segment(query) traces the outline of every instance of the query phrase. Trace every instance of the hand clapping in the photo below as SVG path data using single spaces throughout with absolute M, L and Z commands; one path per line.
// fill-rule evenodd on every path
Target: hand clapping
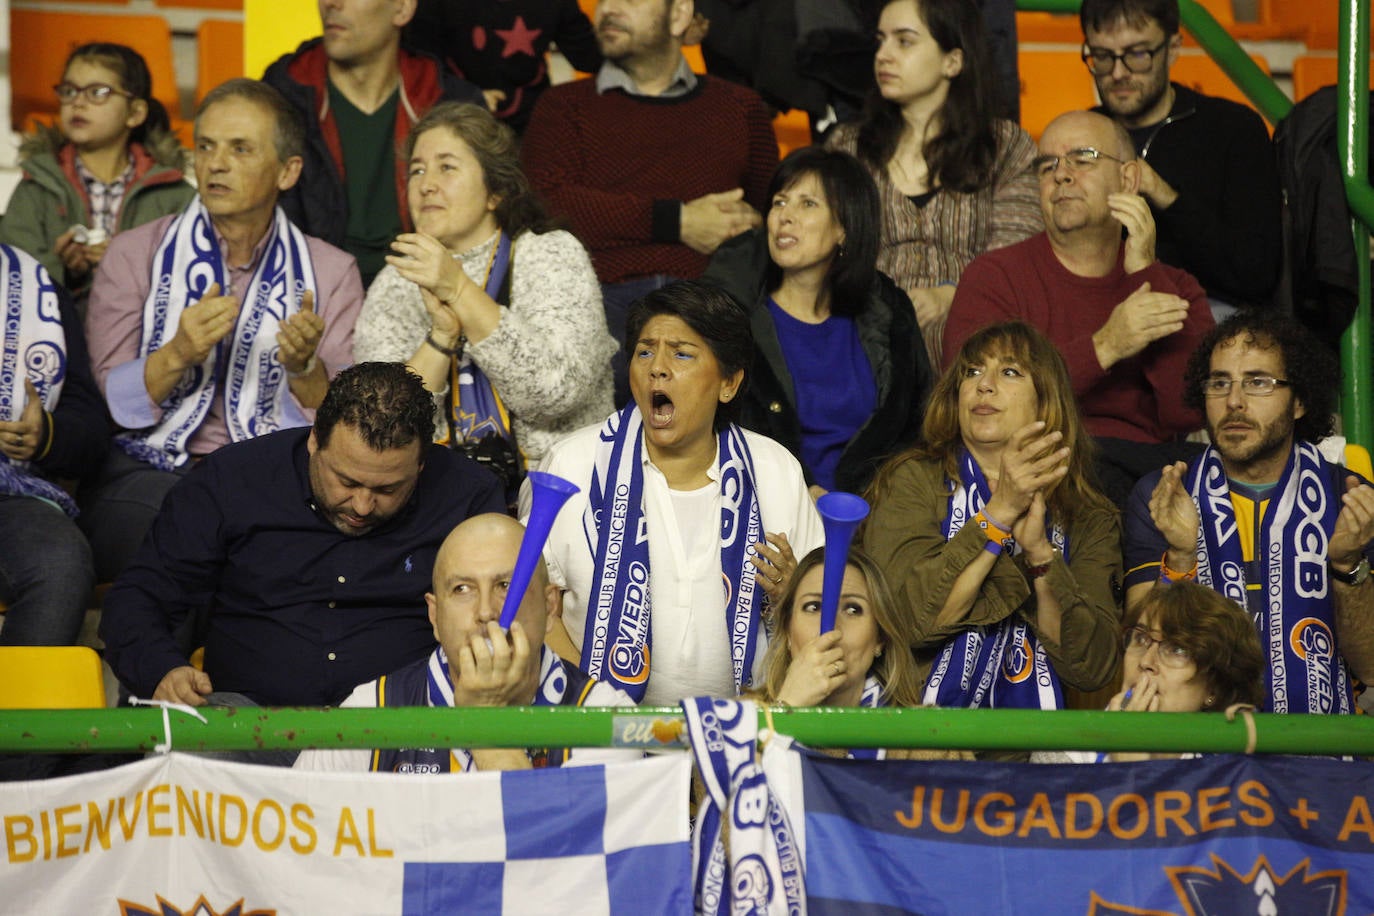
M 1057 431 L 1046 431 L 1045 421 L 1035 421 L 1015 431 L 1002 452 L 998 480 L 994 494 L 985 507 L 986 514 L 1000 524 L 1009 525 L 1012 536 L 1021 547 L 1028 561 L 1037 565 L 1048 561 L 1052 555 L 1045 529 L 1047 506 L 1045 495 L 1068 474 L 1070 449 L 1060 445 L 1064 435 Z
M 471 282 L 449 250 L 434 237 L 419 232 L 400 234 L 392 244 L 393 253 L 384 258 L 404 278 L 431 292 L 439 301 L 451 307 L 457 307 L 466 288 Z

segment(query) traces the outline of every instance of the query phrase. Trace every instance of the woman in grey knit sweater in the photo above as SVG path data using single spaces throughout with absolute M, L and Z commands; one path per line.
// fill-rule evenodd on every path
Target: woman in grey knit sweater
M 413 129 L 403 153 L 409 164 L 408 200 L 416 231 L 398 236 L 386 266 L 371 285 L 355 331 L 355 360 L 405 361 L 435 394 L 437 438 L 470 453 L 517 446 L 528 465 L 536 468 L 551 444 L 563 433 L 603 420 L 613 409 L 610 358 L 617 345 L 607 331 L 597 279 L 585 249 L 569 232 L 549 229 L 548 218 L 520 171 L 515 135 L 479 106 L 446 102 L 434 107 Z

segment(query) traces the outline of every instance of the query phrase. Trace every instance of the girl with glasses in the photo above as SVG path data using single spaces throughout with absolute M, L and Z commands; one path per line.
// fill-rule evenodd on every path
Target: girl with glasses
M 1133 712 L 1192 712 L 1223 711 L 1237 702 L 1258 707 L 1263 701 L 1263 670 L 1266 663 L 1254 626 L 1247 612 L 1239 605 L 1210 588 L 1189 581 L 1154 587 L 1135 611 L 1128 611 L 1122 637 L 1123 659 L 1123 689 L 1108 702 L 1107 710 Z M 1038 753 L 1031 758 L 1038 762 L 1119 762 L 1177 756 L 1173 754 L 1068 752 L 1064 753 Z
M 74 49 L 65 64 L 61 81 L 54 87 L 61 109 L 56 127 L 40 126 L 20 147 L 24 178 L 13 194 L 0 225 L 0 240 L 27 251 L 41 261 L 55 280 L 76 294 L 78 311 L 85 317 L 85 294 L 112 235 L 182 209 L 196 193 L 182 175 L 184 152 L 171 132 L 167 112 L 151 93 L 151 79 L 145 60 L 130 47 L 93 42 Z

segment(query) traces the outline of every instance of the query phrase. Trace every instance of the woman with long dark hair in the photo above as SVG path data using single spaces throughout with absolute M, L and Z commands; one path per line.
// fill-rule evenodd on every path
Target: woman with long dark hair
M 882 239 L 877 268 L 892 277 L 911 299 L 933 363 L 938 363 L 944 324 L 961 272 L 977 254 L 1027 238 L 1043 229 L 1036 176 L 1029 170 L 1037 149 L 1028 135 L 1015 123 L 996 117 L 988 49 L 978 6 L 969 0 L 892 0 L 881 9 L 874 65 L 877 87 L 859 124 L 837 127 L 828 145 L 856 154 L 875 178 L 882 202 Z

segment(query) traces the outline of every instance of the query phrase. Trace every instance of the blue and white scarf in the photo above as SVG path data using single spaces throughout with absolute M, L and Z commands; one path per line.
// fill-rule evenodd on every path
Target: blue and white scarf
M 250 281 L 233 332 L 220 341 L 203 363 L 189 370 L 163 403 L 163 420 L 149 429 L 121 434 L 115 442 L 131 456 L 168 471 L 187 461 L 186 445 L 209 411 L 219 380 L 224 382 L 224 415 L 231 441 L 242 441 L 286 427 L 308 425 L 308 420 L 292 402 L 285 369 L 277 359 L 276 333 L 281 322 L 298 310 L 304 291 L 318 291 L 305 235 L 277 207 L 256 269 Z M 219 283 L 222 292 L 230 290 L 229 275 L 209 216 L 198 197 L 170 223 L 153 257 L 151 290 L 145 304 L 139 356 L 143 358 L 170 342 L 176 335 L 182 311 L 200 301 L 212 283 Z
M 1353 689 L 1344 663 L 1336 650 L 1333 600 L 1327 563 L 1329 541 L 1341 508 L 1343 494 L 1314 444 L 1298 441 L 1268 502 L 1268 509 L 1258 527 L 1254 557 L 1267 574 L 1259 609 L 1250 609 L 1269 662 L 1266 668 L 1266 711 L 1281 713 L 1353 713 Z M 1240 533 L 1220 455 L 1210 446 L 1190 469 L 1187 486 L 1197 504 L 1202 522 L 1198 543 L 1198 581 L 1249 608 Z
M 806 902 L 801 855 L 786 812 L 768 785 L 762 766 L 756 761 L 757 713 L 753 702 L 692 697 L 681 701 L 693 755 L 705 789 L 693 829 L 693 856 L 694 912 L 698 914 L 805 914 Z M 722 821 L 728 816 L 730 826 L 728 863 Z
M 861 708 L 878 708 L 887 705 L 884 687 L 873 674 L 869 674 L 865 680 L 859 703 Z M 846 750 L 846 757 L 852 759 L 866 759 L 871 760 L 882 759 L 886 756 L 883 748 L 851 748 Z
M 611 415 L 601 431 L 583 523 L 588 550 L 594 555 L 597 575 L 586 617 L 581 665 L 585 672 L 626 692 L 638 703 L 644 696 L 650 671 L 650 552 L 643 503 L 644 472 L 642 416 L 633 402 L 622 411 Z M 763 534 L 752 458 L 742 431 L 732 424 L 718 434 L 719 481 L 721 492 L 721 567 L 726 596 L 728 633 L 731 643 L 734 682 L 737 690 L 749 685 L 759 636 L 763 590 L 756 586 L 754 565 L 748 561 Z
M 465 346 L 458 358 L 452 361 L 450 388 L 452 392 L 452 413 L 449 419 L 450 434 L 455 442 L 478 440 L 492 433 L 513 440 L 509 415 L 488 377 L 472 359 Z M 511 253 L 511 241 L 509 235 L 502 230 L 489 267 L 484 290 L 494 301 L 497 297 L 510 265 Z
M 1063 706 L 1061 683 L 1043 648 L 1027 623 L 1014 614 L 995 624 L 969 628 L 947 642 L 932 669 L 922 700 L 927 703 L 948 707 L 1057 709 Z M 960 455 L 960 481 L 951 494 L 943 532 L 948 541 L 983 508 L 991 494 L 983 473 L 966 449 Z M 1051 543 L 1069 557 L 1066 532 L 1052 524 L 1047 533 Z M 1012 554 L 1020 554 L 1020 545 L 1012 545 Z
M 563 663 L 556 654 L 546 647 L 541 647 L 539 682 L 531 706 L 557 706 L 563 703 L 568 684 L 568 678 Z M 438 646 L 431 655 L 427 668 L 427 679 L 428 701 L 431 707 L 454 707 L 454 693 L 449 661 L 443 648 Z M 454 747 L 451 751 L 452 757 L 452 772 L 468 772 L 474 768 L 473 758 L 469 750 Z
M 7 245 L 0 245 L 0 303 L 5 319 L 0 329 L 0 421 L 13 422 L 21 418 L 27 404 L 25 377 L 32 382 L 48 412 L 55 410 L 61 394 L 67 366 L 66 337 L 61 321 L 57 289 L 45 268 L 33 256 Z M 76 504 L 67 492 L 32 472 L 30 462 L 12 460 L 0 453 L 0 494 L 42 498 L 54 502 L 73 518 L 78 514 Z

